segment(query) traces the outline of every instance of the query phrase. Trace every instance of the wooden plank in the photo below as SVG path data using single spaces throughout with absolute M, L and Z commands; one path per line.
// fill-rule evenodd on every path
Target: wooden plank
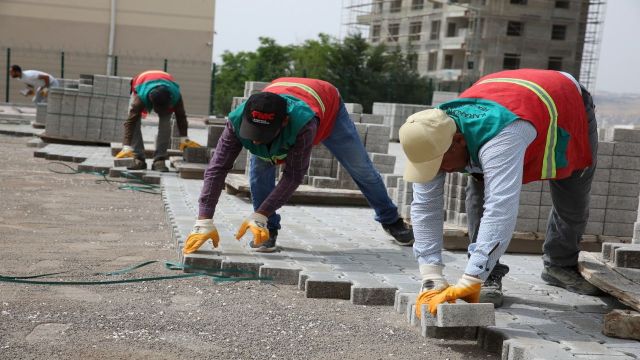
M 632 280 L 622 275 L 603 262 L 599 254 L 595 253 L 581 252 L 579 259 L 579 269 L 585 279 L 602 290 L 615 297 L 625 304 L 640 312 L 640 285 L 637 279 Z

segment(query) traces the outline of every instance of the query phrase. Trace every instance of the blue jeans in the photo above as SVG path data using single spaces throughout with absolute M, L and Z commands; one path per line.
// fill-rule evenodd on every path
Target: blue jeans
M 337 116 L 331 135 L 322 142 L 330 151 L 349 173 L 375 212 L 375 220 L 383 224 L 390 224 L 396 222 L 399 218 L 397 207 L 388 196 L 387 190 L 379 173 L 375 168 L 369 157 L 353 123 L 342 101 Z M 258 209 L 262 203 L 275 188 L 276 166 L 252 155 L 250 159 L 250 186 L 254 211 Z M 268 217 L 268 229 L 280 229 L 280 215 L 275 213 Z

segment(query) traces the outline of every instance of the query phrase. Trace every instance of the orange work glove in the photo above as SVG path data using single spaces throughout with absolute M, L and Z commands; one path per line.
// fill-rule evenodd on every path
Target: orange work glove
M 267 225 L 268 218 L 261 214 L 257 213 L 253 213 L 252 215 L 244 220 L 235 236 L 237 240 L 240 240 L 245 234 L 248 229 L 253 233 L 253 246 L 258 247 L 269 239 L 269 231 Z
M 442 274 L 444 266 L 436 264 L 422 264 L 419 268 L 422 278 L 422 284 L 421 291 L 416 301 L 416 314 L 420 319 L 422 305 L 426 305 L 431 298 L 447 288 L 449 284 Z
M 433 316 L 437 314 L 437 305 L 447 302 L 454 303 L 456 299 L 461 299 L 469 303 L 479 303 L 480 291 L 482 283 L 481 279 L 464 274 L 459 280 L 457 284 L 449 287 L 434 295 L 429 297 L 428 304 L 429 310 Z
M 185 242 L 183 249 L 183 254 L 189 254 L 198 250 L 207 240 L 211 239 L 214 248 L 217 248 L 219 243 L 219 235 L 212 219 L 204 219 L 202 220 L 197 220 L 191 232 Z
M 181 137 L 179 147 L 180 151 L 184 151 L 185 148 L 194 148 L 201 147 L 201 145 L 194 141 L 190 140 L 186 137 Z
M 121 151 L 114 157 L 119 159 L 122 158 L 133 158 L 134 156 L 133 148 L 132 147 L 128 145 L 124 145 L 121 150 Z

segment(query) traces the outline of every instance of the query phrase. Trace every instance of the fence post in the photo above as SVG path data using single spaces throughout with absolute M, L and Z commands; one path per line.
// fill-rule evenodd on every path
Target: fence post
M 113 74 L 113 76 L 118 76 L 118 56 L 114 56 Z
M 64 51 L 61 51 L 61 72 L 60 70 L 61 76 L 59 77 L 64 78 L 65 60 L 65 55 Z
M 9 73 L 11 64 L 11 49 L 7 47 L 6 56 L 6 71 L 5 98 L 5 102 L 9 104 L 9 91 L 10 85 L 9 83 L 10 77 Z
M 164 70 L 162 71 L 167 72 L 168 68 L 168 59 L 165 58 L 164 61 Z
M 211 84 L 210 89 L 210 96 L 209 111 L 209 115 L 213 115 L 214 114 L 215 106 L 215 82 L 216 64 L 212 62 L 211 81 L 210 79 Z

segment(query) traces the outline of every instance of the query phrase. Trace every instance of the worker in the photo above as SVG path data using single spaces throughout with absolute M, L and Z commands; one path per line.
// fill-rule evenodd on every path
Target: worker
M 162 71 L 150 70 L 139 74 L 131 80 L 131 93 L 128 118 L 124 123 L 124 132 L 123 147 L 115 158 L 134 158 L 134 162 L 126 169 L 133 170 L 145 170 L 147 166 L 145 159 L 145 154 L 143 138 L 141 130 L 141 118 L 151 111 L 155 111 L 159 115 L 158 132 L 156 138 L 154 158 L 152 165 L 152 170 L 163 172 L 169 171 L 164 161 L 168 159 L 168 149 L 171 137 L 171 126 L 170 122 L 172 113 L 174 113 L 180 137 L 179 149 L 183 151 L 186 147 L 199 147 L 201 145 L 187 138 L 188 124 L 184 104 L 179 85 L 175 81 L 172 75 Z
M 46 102 L 48 91 L 51 88 L 60 86 L 56 78 L 49 74 L 38 70 L 24 70 L 18 65 L 15 64 L 10 66 L 10 71 L 9 71 L 11 78 L 17 79 L 25 84 L 27 87 L 19 92 L 25 96 L 33 96 L 32 100 L 35 104 Z
M 270 83 L 262 92 L 251 96 L 231 113 L 204 176 L 204 184 L 200 195 L 198 219 L 184 246 L 184 253 L 193 253 L 210 238 L 215 248 L 220 240 L 212 219 L 227 174 L 243 147 L 251 153 L 249 168 L 250 188 L 254 213 L 245 219 L 235 236 L 238 240 L 249 230 L 254 234 L 249 246 L 259 252 L 272 252 L 276 250 L 276 241 L 280 227 L 280 216 L 276 211 L 287 201 L 302 182 L 309 167 L 312 147 L 320 143 L 325 145 L 350 174 L 375 212 L 375 218 L 399 245 L 410 246 L 413 242 L 413 231 L 398 214 L 398 210 L 390 198 L 380 175 L 373 165 L 339 95 L 338 90 L 330 83 L 320 80 L 304 78 L 279 78 Z M 275 186 L 276 166 L 283 163 L 282 177 Z
M 562 287 L 572 292 L 588 295 L 598 294 L 599 290 L 584 279 L 577 268 L 580 241 L 588 221 L 590 190 L 596 165 L 597 127 L 591 95 L 570 75 L 559 71 L 520 69 L 499 72 L 485 76 L 465 91 L 456 99 L 410 116 L 400 129 L 399 138 L 408 161 L 404 174 L 405 181 L 414 182 L 411 215 L 416 240 L 413 248 L 422 277 L 422 288 L 417 300 L 417 313 L 423 304 L 427 304 L 430 312 L 435 314 L 439 303 L 461 299 L 474 303 L 483 299 L 483 281 L 490 291 L 484 298 L 498 306 L 502 301 L 502 277 L 510 270 L 497 262 L 506 250 L 515 228 L 522 184 L 540 180 L 549 180 L 553 205 L 549 217 L 543 249 L 543 268 L 541 278 L 550 285 Z M 465 172 L 470 175 L 466 201 L 470 237 L 475 241 L 468 246 L 468 260 L 462 276 L 455 285 L 449 285 L 442 272 L 443 187 L 446 173 Z

